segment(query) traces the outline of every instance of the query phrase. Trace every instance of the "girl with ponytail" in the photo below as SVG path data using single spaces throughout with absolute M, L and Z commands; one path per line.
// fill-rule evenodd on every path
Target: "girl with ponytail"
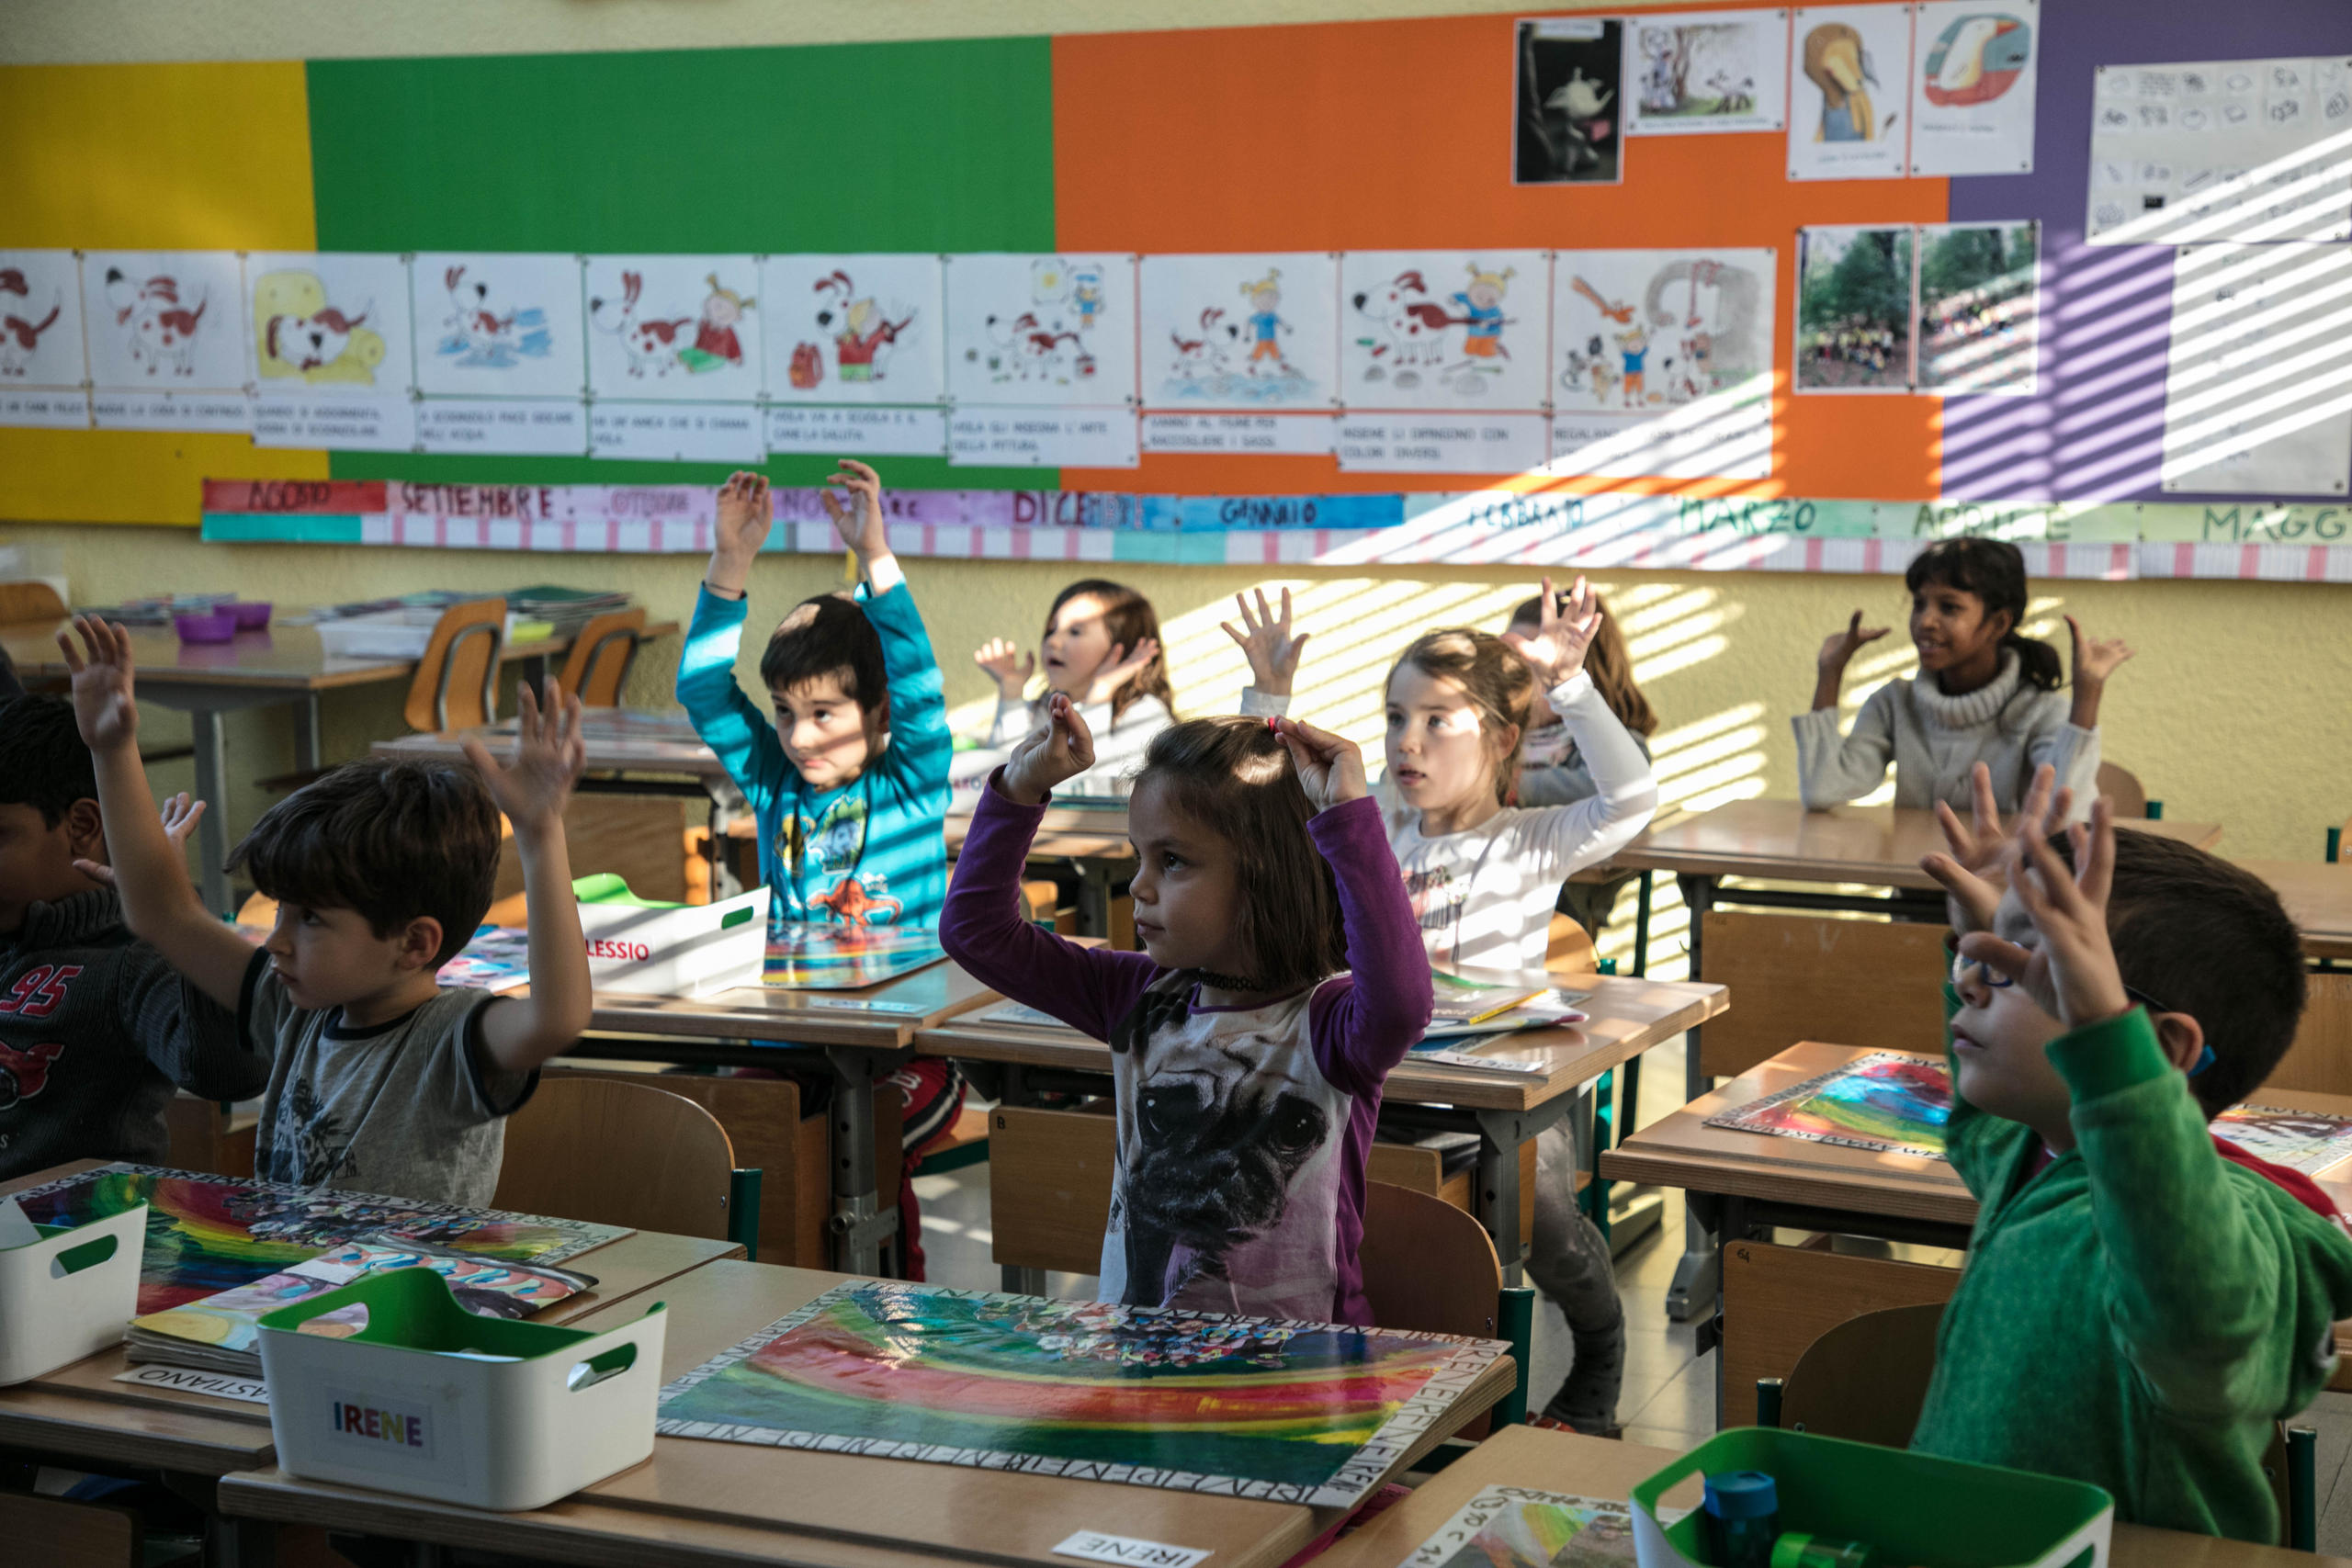
M 1911 681 L 1889 681 L 1870 695 L 1848 736 L 1838 732 L 1837 711 L 1845 668 L 1858 649 L 1888 634 L 1886 627 L 1864 628 L 1860 611 L 1822 646 L 1812 710 L 1792 720 L 1799 751 L 1800 795 L 1807 808 L 1821 809 L 1867 795 L 1880 785 L 1890 760 L 1896 770 L 1896 807 L 1928 809 L 1939 800 L 1968 808 L 1974 764 L 1986 762 L 2003 811 L 2016 810 L 2039 766 L 2051 764 L 2085 814 L 2097 794 L 2098 707 L 2107 678 L 2134 651 L 2120 640 L 2096 640 L 2068 615 L 2074 651 L 2073 691 L 2065 694 L 2060 655 L 2052 645 L 2019 633 L 2028 606 L 2028 581 L 2019 549 L 2006 542 L 1979 536 L 1939 540 L 1916 557 L 1905 575 L 1911 604 L 1909 628 L 1920 671 Z

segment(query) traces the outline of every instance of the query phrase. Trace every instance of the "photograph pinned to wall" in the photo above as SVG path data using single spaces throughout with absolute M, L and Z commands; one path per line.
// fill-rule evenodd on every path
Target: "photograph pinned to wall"
M 1939 1060 L 1889 1052 L 1873 1052 L 1781 1092 L 1707 1119 L 1706 1125 L 1854 1148 L 1939 1159 L 1944 1157 L 1944 1129 L 1951 1113 L 1951 1091 L 1946 1066 Z
M 2264 495 L 2345 496 L 2352 463 L 2352 342 L 2335 322 L 2352 294 L 2352 246 L 2288 243 L 2256 244 L 2212 243 L 2179 247 L 2176 253 L 2165 380 L 2161 488 L 2166 491 Z
M 255 446 L 407 451 L 415 445 L 414 382 L 408 267 L 400 254 L 255 253 L 246 256 L 247 315 L 255 392 Z
M 1627 19 L 1629 101 L 1624 130 L 1630 136 L 1781 130 L 1786 121 L 1786 75 L 1790 25 L 1787 9 L 1649 14 Z
M 2329 57 L 2102 66 L 2096 71 L 2086 235 L 2091 244 L 2177 243 L 2204 241 L 2333 241 L 2352 237 L 2352 163 L 2342 155 L 2341 138 L 2352 125 L 2352 59 Z
M 766 442 L 770 451 L 940 456 L 946 451 L 944 278 L 939 255 L 902 254 L 775 254 L 760 259 L 760 294 L 766 307 L 757 312 L 767 366 Z
M 588 448 L 585 339 L 579 258 L 556 254 L 429 253 L 413 257 L 411 267 L 417 383 L 424 398 L 418 411 L 419 445 L 428 452 L 580 455 Z
M 1338 405 L 1338 258 L 1323 252 L 1285 254 L 1146 255 L 1139 266 L 1143 404 L 1149 409 L 1329 410 Z
M 1131 408 L 1136 403 L 1136 258 L 1128 254 L 1035 254 L 992 253 L 945 257 L 949 396 L 959 405 Z
M 85 252 L 81 265 L 84 332 L 93 389 L 93 420 L 97 428 L 245 432 L 252 429 L 240 256 L 232 252 Z
M 0 427 L 88 428 L 91 415 L 77 260 L 72 250 L 0 250 Z
M 1917 391 L 2030 396 L 2037 384 L 2039 224 L 2027 222 L 1929 225 L 1919 228 L 1917 240 L 1918 313 L 1915 328 Z
M 1793 387 L 1798 393 L 1905 393 L 1911 387 L 1916 231 L 1911 226 L 1860 227 L 1832 226 L 1800 229 Z
M 1791 35 L 1788 177 L 1792 180 L 1901 178 L 1905 172 L 1909 129 L 1908 84 L 1913 45 L 1913 14 L 1908 5 L 1871 4 L 1799 8 L 1794 12 Z
M 1513 182 L 1517 184 L 1615 184 L 1623 182 L 1621 130 L 1626 109 L 1623 100 L 1623 24 L 1616 18 L 1546 17 L 1518 20 L 1515 30 Z
M 2035 104 L 2041 39 L 2038 0 L 1928 0 L 1917 7 L 1909 95 L 1909 173 L 1916 177 L 2029 173 L 2033 167 Z
M 1351 251 L 1340 257 L 1340 399 L 1351 410 L 1408 409 L 1540 411 L 1549 402 L 1546 387 L 1548 256 L 1543 251 Z

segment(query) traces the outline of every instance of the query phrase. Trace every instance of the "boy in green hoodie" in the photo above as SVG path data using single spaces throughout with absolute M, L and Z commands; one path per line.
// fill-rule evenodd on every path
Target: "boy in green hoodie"
M 2255 1160 L 2212 1136 L 2208 1121 L 2256 1089 L 2292 1041 L 2306 987 L 2299 935 L 2272 891 L 2242 869 L 2172 840 L 2115 830 L 2108 801 L 2098 801 L 2088 827 L 2049 840 L 2068 805 L 2045 766 L 2006 837 L 1980 766 L 1974 830 L 1941 812 L 1953 852 L 1921 863 L 1948 891 L 1958 937 L 1948 1024 L 1954 1091 L 1948 1155 L 1981 1205 L 1964 1276 L 1941 1321 L 1937 1366 L 1912 1445 L 1924 1452 L 2086 1480 L 2109 1491 L 2122 1520 L 2260 1542 L 2276 1540 L 2279 1520 L 2261 1461 L 2276 1422 L 2301 1411 L 2324 1387 L 2334 1359 L 2332 1323 L 2352 1313 L 2352 1241 L 2328 1201 L 2301 1175 Z

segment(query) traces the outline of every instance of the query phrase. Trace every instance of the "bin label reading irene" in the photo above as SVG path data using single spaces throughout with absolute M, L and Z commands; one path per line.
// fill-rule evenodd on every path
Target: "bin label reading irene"
M 433 1453 L 433 1427 L 424 1410 L 395 1404 L 376 1394 L 364 1395 L 329 1391 L 326 1395 L 330 1407 L 330 1428 L 343 1437 L 383 1450 L 398 1450 L 429 1460 Z

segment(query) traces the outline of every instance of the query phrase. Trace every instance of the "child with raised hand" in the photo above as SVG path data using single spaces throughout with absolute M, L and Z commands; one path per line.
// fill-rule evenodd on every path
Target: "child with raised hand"
M 2323 1389 L 2334 1363 L 2332 1323 L 2352 1314 L 2352 1243 L 2333 1206 L 2306 1176 L 2257 1160 L 2209 1131 L 2210 1119 L 2256 1090 L 2290 1044 L 2305 997 L 2299 934 L 2272 890 L 2244 870 L 2171 839 L 2115 829 L 2109 801 L 2095 803 L 2089 826 L 2048 838 L 2071 805 L 2042 766 L 2010 831 L 2001 831 L 1989 772 L 1976 769 L 1973 827 L 1943 812 L 1951 852 L 1921 862 L 1947 890 L 1959 934 L 1947 1008 L 1954 1093 L 1946 1151 L 1980 1205 L 1967 1268 L 1941 1321 L 1938 1361 L 1912 1446 L 1944 1456 L 2077 1478 L 2106 1487 L 2129 1522 L 2269 1543 L 2279 1528 L 2262 1459 L 2276 1423 L 2302 1410 Z
M 548 682 L 545 710 L 523 689 L 516 739 L 505 765 L 469 740 L 469 768 L 371 758 L 342 766 L 271 807 L 231 855 L 278 905 L 274 930 L 258 951 L 204 908 L 155 810 L 137 747 L 131 645 L 122 627 L 85 617 L 61 632 L 80 733 L 93 752 L 117 889 L 128 924 L 213 1004 L 233 1010 L 244 1046 L 268 1071 L 254 1163 L 260 1179 L 481 1206 L 492 1199 L 503 1155 L 503 1119 L 530 1097 L 540 1064 L 572 1043 L 590 1022 L 590 986 L 561 816 L 584 761 L 577 702 Z M 436 972 L 469 941 L 491 900 L 500 856 L 502 813 L 512 825 L 524 872 L 532 986 L 526 998 L 439 987 Z
M 1074 699 L 1095 739 L 1096 762 L 1086 774 L 1065 782 L 1065 794 L 1122 795 L 1152 739 L 1174 721 L 1173 703 L 1156 612 L 1148 598 L 1121 583 L 1090 579 L 1069 583 L 1053 600 L 1037 654 L 1022 656 L 1008 638 L 992 638 L 975 652 L 974 660 L 999 683 L 999 703 L 987 745 L 1010 748 L 1036 728 L 1049 696 L 1058 692 Z M 1028 681 L 1042 668 L 1047 689 L 1034 704 L 1025 697 Z
M 1132 886 L 1140 953 L 1077 946 L 1025 921 L 1018 899 L 1025 854 L 1053 788 L 1097 763 L 1091 732 L 1069 695 L 1051 694 L 1041 725 L 988 782 L 963 851 L 940 934 L 947 953 L 986 984 L 1111 1044 L 1118 1137 L 1113 1199 L 1100 1270 L 1106 1301 L 1368 1325 L 1360 1259 L 1367 1161 L 1385 1077 L 1426 1027 L 1432 1001 L 1430 976 L 1353 743 L 1286 719 L 1201 718 L 1173 725 L 1152 741 L 1130 797 L 1127 818 L 1138 861 Z
M 1821 646 L 1812 709 L 1792 720 L 1798 746 L 1799 794 L 1807 809 L 1822 809 L 1868 795 L 1882 784 L 1890 761 L 1894 765 L 1896 807 L 1924 809 L 1939 800 L 1957 806 L 1969 802 L 1971 769 L 1981 760 L 1991 771 L 1996 797 L 2004 810 L 2017 807 L 2037 766 L 2050 765 L 2078 805 L 2094 798 L 2099 761 L 2098 712 L 2107 679 L 2134 651 L 2122 641 L 2091 638 L 2070 615 L 2075 674 L 2071 696 L 2061 694 L 2062 671 L 2056 649 L 2018 631 L 2028 609 L 2028 581 L 2020 551 L 2004 540 L 1963 537 L 1938 541 L 1914 558 L 1905 575 L 1911 605 L 1909 629 L 1921 668 L 1911 681 L 1884 682 L 1866 699 L 1849 736 L 1838 733 L 1838 706 L 1845 669 L 1858 649 L 1887 635 L 1885 627 L 1862 627 L 1860 611 Z

